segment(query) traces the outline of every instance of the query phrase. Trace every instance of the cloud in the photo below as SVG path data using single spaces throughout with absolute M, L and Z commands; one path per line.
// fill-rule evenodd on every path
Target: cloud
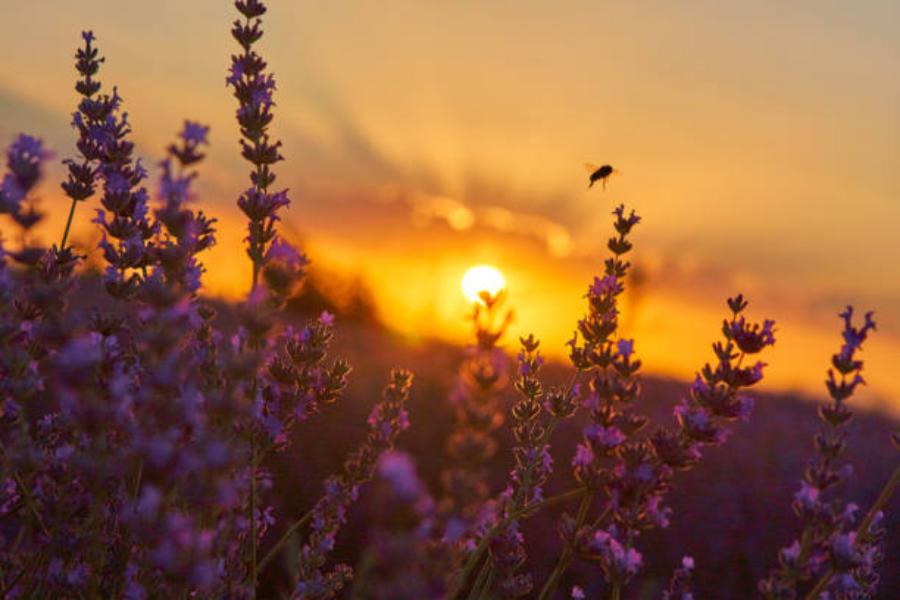
M 425 227 L 436 221 L 444 222 L 456 231 L 465 231 L 475 228 L 491 229 L 500 233 L 527 236 L 535 238 L 544 245 L 549 254 L 555 258 L 564 258 L 570 256 L 572 249 L 572 236 L 566 227 L 540 214 L 517 211 L 500 206 L 484 205 L 471 207 L 460 201 L 447 196 L 420 194 L 411 195 L 407 201 L 413 225 L 420 227 Z

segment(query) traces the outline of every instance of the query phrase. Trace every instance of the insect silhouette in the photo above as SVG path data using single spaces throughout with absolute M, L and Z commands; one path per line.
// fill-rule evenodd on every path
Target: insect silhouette
M 606 164 L 599 167 L 590 163 L 586 163 L 585 166 L 590 173 L 588 190 L 598 181 L 600 181 L 604 190 L 606 185 L 607 179 L 613 174 L 619 172 L 610 165 Z

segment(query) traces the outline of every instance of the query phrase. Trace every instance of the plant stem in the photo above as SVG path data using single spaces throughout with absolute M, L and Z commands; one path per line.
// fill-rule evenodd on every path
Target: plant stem
M 6 598 L 7 593 L 14 589 L 20 580 L 28 573 L 38 568 L 43 559 L 42 553 L 36 553 L 29 562 L 4 588 L 0 589 L 0 598 Z M 34 587 L 33 581 L 29 589 Z
M 488 532 L 481 540 L 475 550 L 469 557 L 463 567 L 462 571 L 457 574 L 451 582 L 448 591 L 447 598 L 451 599 L 456 597 L 456 595 L 465 584 L 471 573 L 478 564 L 485 551 L 490 540 L 496 533 L 499 528 L 495 527 Z
M 857 539 L 865 539 L 868 535 L 868 530 L 877 514 L 881 511 L 891 498 L 900 484 L 900 465 L 894 471 L 865 517 L 857 530 Z M 805 596 L 805 600 L 818 600 L 819 596 L 824 592 L 831 580 L 835 574 L 833 569 L 822 576 L 810 592 Z
M 620 600 L 621 596 L 621 586 L 618 582 L 613 585 L 610 595 L 610 600 Z
M 492 562 L 488 559 L 483 564 L 478 576 L 466 600 L 477 600 L 482 597 L 483 592 L 489 582 L 490 576 L 493 570 Z
M 30 493 L 20 476 L 17 472 L 12 475 L 18 487 L 21 491 L 29 510 L 43 534 L 49 537 L 50 534 L 41 517 Z
M 538 600 L 549 600 L 557 589 L 560 580 L 567 569 L 574 554 L 574 550 L 571 543 L 567 543 L 564 548 L 553 571 L 543 587 Z M 576 520 L 573 535 L 577 535 L 578 531 L 584 524 L 591 504 L 594 497 L 594 491 L 589 491 L 582 499 Z
M 361 600 L 365 597 L 366 587 L 366 582 L 371 573 L 376 561 L 375 554 L 371 549 L 367 549 L 360 559 L 358 565 L 354 568 L 355 574 L 353 580 L 353 586 L 350 592 L 350 600 Z
M 484 553 L 490 540 L 501 530 L 502 525 L 497 525 L 485 534 L 475 551 L 470 555 L 461 572 L 457 574 L 455 580 L 451 585 L 446 598 L 454 598 L 476 567 Z M 521 509 L 512 514 L 511 518 L 527 518 L 533 515 L 541 509 L 568 501 L 586 494 L 585 488 L 579 488 L 555 495 Z
M 311 509 L 299 519 L 292 524 L 275 544 L 258 563 L 257 568 L 257 574 L 261 572 L 275 557 L 292 536 L 311 519 L 313 512 Z
M 256 290 L 258 284 L 258 280 L 260 269 L 258 261 L 254 260 L 253 261 L 252 283 L 251 292 Z
M 62 238 L 60 246 L 60 250 L 64 250 L 66 248 L 66 244 L 75 212 L 77 201 L 73 199 L 70 208 L 67 221 Z
M 558 504 L 564 503 L 570 500 L 583 496 L 586 492 L 585 488 L 578 488 L 555 495 L 538 502 L 530 504 L 513 512 L 511 516 L 513 519 L 530 516 L 542 509 Z
M 857 535 L 861 537 L 868 537 L 868 529 L 876 516 L 890 500 L 900 483 L 900 466 L 895 468 L 890 478 L 860 525 L 857 531 Z

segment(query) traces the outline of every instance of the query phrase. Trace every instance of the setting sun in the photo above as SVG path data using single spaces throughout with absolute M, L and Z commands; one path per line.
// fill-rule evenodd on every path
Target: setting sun
M 474 303 L 479 301 L 479 296 L 481 292 L 487 292 L 492 296 L 496 294 L 506 287 L 505 279 L 501 272 L 495 267 L 488 265 L 477 265 L 468 269 L 463 276 L 461 284 L 462 292 L 469 302 Z

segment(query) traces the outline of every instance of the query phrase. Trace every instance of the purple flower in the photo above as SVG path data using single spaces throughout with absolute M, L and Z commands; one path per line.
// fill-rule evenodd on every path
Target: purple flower
M 594 463 L 594 454 L 589 445 L 585 444 L 577 444 L 575 455 L 572 460 L 572 465 L 578 469 L 587 469 Z
M 52 155 L 43 148 L 43 143 L 40 139 L 24 134 L 19 134 L 8 148 L 6 154 L 7 172 L 0 183 L 0 214 L 7 213 L 23 228 L 30 229 L 42 216 L 33 209 L 27 211 L 23 208 L 23 203 L 41 178 L 43 170 L 43 163 Z
M 695 566 L 693 557 L 688 556 L 684 556 L 681 562 L 681 566 L 673 571 L 673 573 L 668 590 L 663 593 L 663 600 L 693 600 L 692 586 L 693 574 Z
M 407 454 L 396 452 L 389 452 L 382 455 L 378 464 L 378 475 L 389 483 L 396 494 L 402 499 L 409 500 L 416 497 L 421 491 L 421 484 L 416 473 L 414 463 Z
M 610 532 L 603 530 L 598 530 L 594 533 L 591 545 L 592 550 L 598 553 L 604 573 L 608 580 L 616 582 L 625 582 L 638 572 L 643 562 L 642 555 L 635 549 L 624 545 Z
M 796 541 L 779 553 L 780 565 L 770 571 L 767 578 L 759 582 L 759 589 L 768 595 L 795 593 L 801 583 L 803 574 L 828 560 L 837 572 L 828 589 L 840 597 L 855 597 L 863 591 L 860 581 L 866 582 L 867 588 L 877 583 L 874 561 L 867 558 L 878 556 L 878 533 L 873 534 L 868 542 L 862 543 L 853 528 L 857 506 L 832 495 L 832 491 L 853 472 L 851 465 L 839 463 L 846 446 L 843 428 L 853 415 L 846 403 L 862 380 L 863 362 L 855 357 L 870 331 L 876 329 L 871 312 L 867 313 L 861 327 L 854 327 L 852 306 L 840 314 L 844 325 L 842 333 L 843 344 L 840 351 L 832 357 L 832 368 L 828 369 L 826 385 L 832 400 L 818 411 L 823 426 L 815 438 L 815 446 L 818 453 L 804 472 L 799 491 L 794 496 L 793 508 L 801 520 L 803 529 L 800 539 L 805 541 L 806 552 L 800 552 L 800 542 Z
M 270 140 L 268 129 L 273 117 L 272 110 L 274 103 L 272 96 L 275 89 L 275 81 L 273 75 L 265 73 L 266 63 L 251 47 L 263 36 L 260 17 L 266 10 L 264 4 L 257 0 L 236 2 L 236 7 L 245 18 L 244 22 L 236 19 L 230 33 L 243 49 L 241 54 L 232 56 L 232 64 L 225 84 L 231 87 L 239 105 L 236 114 L 240 127 L 242 155 L 253 167 L 250 177 L 252 184 L 239 198 L 238 205 L 249 218 L 248 231 L 248 254 L 253 262 L 253 289 L 257 284 L 259 273 L 266 264 L 268 247 L 276 237 L 275 226 L 279 209 L 289 204 L 285 190 L 273 193 L 268 190 L 277 178 L 270 167 L 282 159 L 279 149 L 282 142 Z
M 628 339 L 619 339 L 617 342 L 617 348 L 620 355 L 627 361 L 634 352 L 634 340 Z
M 760 352 L 764 347 L 775 344 L 774 331 L 774 321 L 770 320 L 765 320 L 762 325 L 756 324 L 750 324 L 746 322 L 745 318 L 742 316 L 733 320 L 727 324 L 729 336 L 737 345 L 740 350 L 747 354 L 754 354 Z
M 329 478 L 325 484 L 325 492 L 314 507 L 311 522 L 311 532 L 306 544 L 301 549 L 298 568 L 300 577 L 293 594 L 300 598 L 314 598 L 324 593 L 334 593 L 340 589 L 353 572 L 345 566 L 328 574 L 323 570 L 327 557 L 334 545 L 335 537 L 346 520 L 347 508 L 358 496 L 360 486 L 375 474 L 378 456 L 392 448 L 397 435 L 408 426 L 405 406 L 412 381 L 411 373 L 401 370 L 394 370 L 382 399 L 373 409 L 369 418 L 369 433 L 366 440 L 345 462 L 343 473 Z

